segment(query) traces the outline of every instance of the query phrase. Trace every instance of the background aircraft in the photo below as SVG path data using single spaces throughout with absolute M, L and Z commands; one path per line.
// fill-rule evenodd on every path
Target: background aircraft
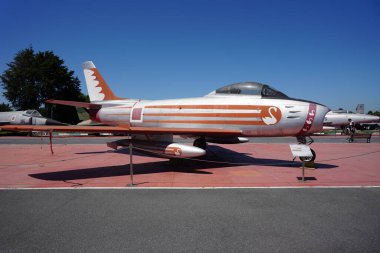
M 43 117 L 38 111 L 34 110 L 28 110 L 24 111 L 18 111 L 4 112 L 0 112 L 0 125 L 10 125 L 8 124 L 17 125 L 66 125 L 56 120 L 55 120 Z
M 331 127 L 341 128 L 344 129 L 349 123 L 349 119 L 350 119 L 357 125 L 359 125 L 365 123 L 375 123 L 380 121 L 380 117 L 374 115 L 364 114 L 364 104 L 359 104 L 356 109 L 356 113 L 347 110 L 341 109 L 336 110 L 328 112 L 325 117 L 324 122 L 324 126 Z
M 90 119 L 90 116 L 87 110 L 81 107 L 76 107 L 77 114 L 80 121 L 77 125 L 80 126 L 99 126 L 104 125 L 102 126 L 106 125 L 98 122 L 95 122 Z
M 178 99 L 160 100 L 123 99 L 115 96 L 93 63 L 91 61 L 83 63 L 85 79 L 91 103 L 56 100 L 47 100 L 50 103 L 87 108 L 92 120 L 110 126 L 78 126 L 32 127 L 7 126 L 3 129 L 26 131 L 35 130 L 58 131 L 124 133 L 130 134 L 131 138 L 109 143 L 109 147 L 127 146 L 132 142 L 134 147 L 171 157 L 192 157 L 201 156 L 206 153 L 207 142 L 220 143 L 240 143 L 248 141 L 245 137 L 266 136 L 295 136 L 302 143 L 306 143 L 306 136 L 322 130 L 324 116 L 330 110 L 326 106 L 310 101 L 290 98 L 283 93 L 267 85 L 254 82 L 247 82 L 231 84 L 218 89 L 203 97 Z M 194 138 L 193 147 L 173 142 L 173 135 L 180 135 L 186 138 Z M 311 159 L 315 158 L 314 152 Z

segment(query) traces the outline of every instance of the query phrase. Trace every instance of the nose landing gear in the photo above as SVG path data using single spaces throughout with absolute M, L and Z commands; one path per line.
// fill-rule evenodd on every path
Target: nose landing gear
M 314 141 L 310 136 L 297 136 L 297 140 L 299 144 L 311 145 Z M 316 152 L 312 149 L 310 148 L 312 155 L 313 156 L 305 157 L 299 157 L 300 160 L 304 162 L 311 162 L 315 160 L 316 158 Z

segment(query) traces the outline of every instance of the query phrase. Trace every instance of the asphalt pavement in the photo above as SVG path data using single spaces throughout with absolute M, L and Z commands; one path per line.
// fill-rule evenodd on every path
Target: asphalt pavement
M 125 189 L 9 190 L 0 190 L 0 252 L 378 252 L 380 248 L 380 188 L 308 188 L 304 189 Z

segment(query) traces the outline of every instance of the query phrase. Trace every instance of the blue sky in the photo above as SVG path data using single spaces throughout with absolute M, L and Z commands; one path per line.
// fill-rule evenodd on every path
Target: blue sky
M 364 103 L 366 111 L 380 109 L 380 1 L 238 1 L 200 1 L 196 0 L 158 1 L 40 1 L 0 0 L 0 74 L 4 71 L 18 51 L 32 45 L 36 51 L 51 50 L 64 60 L 69 69 L 74 70 L 82 83 L 82 91 L 86 93 L 81 63 L 87 60 L 93 61 L 116 94 L 120 96 L 147 99 L 159 99 L 202 96 L 221 86 L 240 81 L 256 81 L 269 84 L 292 97 L 307 99 L 322 103 L 333 109 L 340 107 L 355 110 L 357 103 Z M 0 102 L 6 102 L 5 98 L 0 98 Z

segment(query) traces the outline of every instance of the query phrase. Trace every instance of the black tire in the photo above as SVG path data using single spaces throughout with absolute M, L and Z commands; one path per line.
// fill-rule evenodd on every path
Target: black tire
M 316 154 L 314 150 L 312 149 L 310 149 L 312 154 L 312 156 L 310 157 L 299 157 L 300 160 L 304 162 L 308 162 L 313 161 L 316 159 Z
M 193 144 L 193 146 L 200 148 L 204 150 L 206 150 L 207 146 L 207 143 L 204 138 L 199 138 L 195 140 Z

